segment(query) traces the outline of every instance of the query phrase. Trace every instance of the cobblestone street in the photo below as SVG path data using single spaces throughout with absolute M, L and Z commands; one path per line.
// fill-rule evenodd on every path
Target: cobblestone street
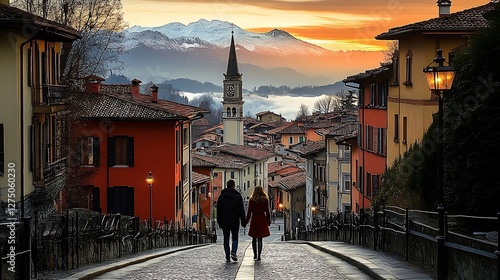
M 219 243 L 179 252 L 104 274 L 95 279 L 127 279 L 131 280 L 148 279 L 245 279 L 253 272 L 248 270 L 253 270 L 254 276 L 250 279 L 371 279 L 352 266 L 330 255 L 321 252 L 306 244 L 295 244 L 280 242 L 265 243 L 261 262 L 252 260 L 253 253 L 249 241 L 242 241 L 238 253 L 239 261 L 226 263 L 223 252 L 222 245 Z M 241 263 L 250 263 L 253 267 L 245 266 Z

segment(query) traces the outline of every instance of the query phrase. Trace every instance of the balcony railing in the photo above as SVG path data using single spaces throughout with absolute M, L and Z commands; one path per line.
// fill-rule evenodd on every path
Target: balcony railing
M 55 105 L 66 104 L 68 100 L 68 93 L 67 86 L 63 85 L 43 85 L 42 88 L 42 92 L 44 104 L 51 105 Z
M 63 175 L 66 169 L 66 158 L 62 158 L 62 159 L 56 161 L 52 163 L 47 164 L 46 168 L 44 170 L 44 183 L 48 183 L 54 180 L 60 176 Z

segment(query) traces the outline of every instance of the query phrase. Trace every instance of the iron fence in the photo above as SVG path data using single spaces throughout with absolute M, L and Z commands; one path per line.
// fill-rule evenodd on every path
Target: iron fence
M 287 232 L 284 238 L 312 241 L 340 241 L 388 253 L 417 264 L 426 269 L 435 272 L 437 264 L 437 243 L 436 236 L 438 235 L 437 212 L 405 209 L 392 206 L 388 206 L 379 211 L 370 211 L 355 213 L 338 213 L 316 221 L 310 226 L 303 226 L 295 232 Z M 450 279 L 500 279 L 500 242 L 498 236 L 500 229 L 500 213 L 495 217 L 483 217 L 456 215 L 446 215 L 445 241 L 447 261 L 447 273 Z M 485 231 L 473 231 L 467 229 L 470 224 Z
M 6 266 L 8 259 L 3 258 L 0 267 L 2 274 L 1 279 L 32 279 L 56 271 L 74 269 L 87 264 L 97 263 L 143 252 L 149 250 L 174 246 L 201 244 L 215 242 L 215 236 L 202 233 L 193 229 L 180 228 L 180 224 L 165 219 L 156 221 L 150 228 L 147 220 L 141 220 L 137 217 L 131 217 L 118 214 L 105 214 L 82 209 L 72 209 L 63 214 L 57 214 L 46 216 L 35 213 L 33 218 L 17 222 L 16 237 L 19 245 L 24 247 L 17 247 L 16 273 L 10 273 Z M 7 237 L 0 240 L 0 256 L 6 256 L 9 246 Z M 19 275 L 18 271 L 24 271 L 26 275 Z

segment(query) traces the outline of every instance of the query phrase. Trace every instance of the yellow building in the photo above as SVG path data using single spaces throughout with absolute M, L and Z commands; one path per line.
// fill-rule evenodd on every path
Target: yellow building
M 289 147 L 295 145 L 293 144 L 301 143 L 307 140 L 306 135 L 307 129 L 304 125 L 304 123 L 299 121 L 295 121 L 295 122 L 283 129 L 278 132 L 278 134 L 281 134 L 281 143 L 284 147 L 289 148 Z
M 389 29 L 388 31 L 375 37 L 379 40 L 397 40 L 399 47 L 393 58 L 393 75 L 389 90 L 387 111 L 388 117 L 387 146 L 387 166 L 391 166 L 394 160 L 404 153 L 412 143 L 420 141 L 431 123 L 434 115 L 438 109 L 437 99 L 432 96 L 422 70 L 431 63 L 436 56 L 436 49 L 442 49 L 447 62 L 452 61 L 455 53 L 467 44 L 467 35 L 474 33 L 479 28 L 486 27 L 487 22 L 483 14 L 493 9 L 493 2 L 485 5 L 450 14 L 451 1 L 441 0 L 438 3 L 438 17 L 427 20 Z
M 257 120 L 261 121 L 265 123 L 269 123 L 279 121 L 284 120 L 281 115 L 275 113 L 270 111 L 264 111 L 262 112 L 256 113 Z
M 327 206 L 330 212 L 337 212 L 350 213 L 352 209 L 351 206 L 351 190 L 352 184 L 351 175 L 352 171 L 351 158 L 351 147 L 345 141 L 349 139 L 355 139 L 357 135 L 358 122 L 350 122 L 331 128 L 325 133 L 326 141 L 326 153 L 327 161 L 326 165 L 327 172 L 328 202 Z
M 9 6 L 9 1 L 0 0 L 0 9 L 0 76 L 3 82 L 2 86 L 0 108 L 0 184 L 0 200 L 5 201 L 17 201 L 34 191 L 35 187 L 45 187 L 56 182 L 64 172 L 66 155 L 64 114 L 68 95 L 65 87 L 61 85 L 61 70 L 59 66 L 62 44 L 81 38 L 75 30 Z M 23 214 L 25 204 L 21 204 L 21 214 Z

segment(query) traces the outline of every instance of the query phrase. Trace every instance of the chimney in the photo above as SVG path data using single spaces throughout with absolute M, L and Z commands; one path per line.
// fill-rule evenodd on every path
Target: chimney
M 86 92 L 89 93 L 99 93 L 101 89 L 101 82 L 105 80 L 101 77 L 95 75 L 91 75 L 86 77 Z
M 150 88 L 152 93 L 152 101 L 153 103 L 157 103 L 158 99 L 158 85 L 157 87 L 154 83 Z
M 140 85 L 141 81 L 137 79 L 133 79 L 132 81 L 131 79 L 131 85 L 132 83 L 131 89 L 132 97 L 134 98 L 138 98 L 140 95 Z
M 450 14 L 451 0 L 438 0 L 437 2 L 439 10 L 439 18 L 444 17 Z

